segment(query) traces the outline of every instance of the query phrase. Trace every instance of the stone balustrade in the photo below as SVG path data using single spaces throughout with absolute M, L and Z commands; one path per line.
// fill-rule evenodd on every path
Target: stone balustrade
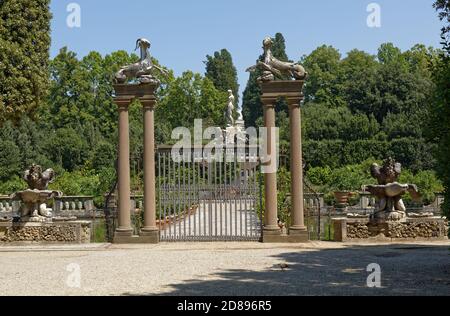
M 75 216 L 79 218 L 91 218 L 96 215 L 96 210 L 92 196 L 64 196 L 62 197 L 55 198 L 54 206 L 53 208 L 54 216 L 61 217 L 66 217 Z
M 6 196 L 0 195 L 0 217 L 10 217 L 16 214 L 18 211 L 20 207 L 20 202 L 11 200 L 10 196 Z

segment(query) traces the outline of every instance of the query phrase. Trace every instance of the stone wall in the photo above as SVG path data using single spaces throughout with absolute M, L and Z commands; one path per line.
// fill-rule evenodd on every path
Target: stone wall
M 359 219 L 343 218 L 333 219 L 334 237 L 335 241 L 382 240 L 392 241 L 426 240 L 443 240 L 448 239 L 448 220 L 438 217 L 430 217 L 428 218 L 408 218 L 403 222 L 390 221 L 381 223 L 372 222 L 367 219 Z
M 71 244 L 90 243 L 90 222 L 86 221 L 74 221 L 72 222 L 40 223 L 24 223 L 0 222 L 0 243 L 8 244 L 9 243 L 56 243 Z

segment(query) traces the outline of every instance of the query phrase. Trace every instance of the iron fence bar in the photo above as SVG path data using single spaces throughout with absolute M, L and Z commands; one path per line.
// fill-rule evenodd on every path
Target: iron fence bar
M 159 154 L 157 155 L 158 163 L 158 190 L 159 204 L 158 208 L 159 212 L 159 216 L 158 216 L 160 220 L 159 221 L 159 231 L 161 231 L 161 217 L 160 219 L 161 211 L 161 174 L 161 158 Z M 145 206 L 144 207 L 145 209 Z
M 187 165 L 188 165 L 187 169 L 188 171 L 188 221 L 189 219 L 188 225 L 189 237 L 191 234 L 191 215 L 192 211 L 191 188 L 191 164 L 192 154 L 190 151 L 190 156 L 188 157 L 188 161 Z
M 220 161 L 219 162 L 219 194 L 220 200 L 219 198 L 220 204 L 220 219 L 221 223 L 220 228 L 220 235 L 223 236 L 223 204 L 224 200 L 223 196 L 222 177 L 223 179 L 222 170 L 222 166 L 223 156 L 222 156 Z
M 225 236 L 228 236 L 228 213 L 227 194 L 227 166 L 226 157 L 225 155 L 224 164 L 224 188 L 223 186 L 224 192 L 224 203 L 225 221 Z
M 171 215 L 172 211 L 172 207 L 170 204 L 170 195 L 171 189 L 170 191 L 171 175 L 171 156 L 167 157 L 168 163 L 168 176 L 167 180 L 168 182 L 169 188 L 167 191 L 167 199 L 166 203 L 168 203 L 167 208 L 168 206 L 168 223 L 169 229 L 168 231 L 169 239 L 172 235 L 172 217 Z M 166 221 L 167 223 L 167 219 L 166 217 Z
M 238 175 L 238 189 L 239 187 L 238 193 L 239 203 L 240 221 L 240 235 L 241 237 L 244 235 L 243 232 L 243 221 L 242 223 L 243 218 L 242 209 L 242 190 L 243 186 L 242 177 L 242 163 L 240 162 L 238 162 L 239 166 Z
M 234 202 L 234 223 L 234 230 L 236 237 L 238 234 L 238 226 L 237 221 L 238 216 L 237 201 L 237 182 L 236 184 L 237 178 L 237 158 L 236 160 L 237 151 L 235 150 L 233 155 L 233 159 L 234 173 L 233 171 L 234 177 L 234 181 L 233 179 L 234 186 L 233 190 Z
M 218 221 L 219 223 L 217 216 L 217 187 L 218 183 L 217 178 L 217 162 L 215 162 L 214 165 L 214 205 L 215 223 L 215 232 L 214 234 L 216 238 L 218 235 Z M 216 152 L 216 156 L 217 158 L 217 154 Z

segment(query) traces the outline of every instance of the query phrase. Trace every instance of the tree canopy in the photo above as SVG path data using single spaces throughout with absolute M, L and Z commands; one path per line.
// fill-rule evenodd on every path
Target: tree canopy
M 19 121 L 22 115 L 33 115 L 42 104 L 47 95 L 49 80 L 48 69 L 50 40 L 50 26 L 51 14 L 49 8 L 50 0 L 1 0 L 0 6 L 0 126 L 7 120 Z

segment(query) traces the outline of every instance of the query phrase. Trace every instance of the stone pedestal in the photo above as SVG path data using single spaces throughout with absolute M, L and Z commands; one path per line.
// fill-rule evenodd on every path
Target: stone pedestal
M 156 101 L 155 92 L 158 87 L 157 83 L 150 83 L 146 84 L 118 84 L 114 85 L 116 95 L 114 99 L 119 108 L 119 181 L 118 185 L 119 199 L 119 226 L 115 233 L 114 243 L 155 243 L 159 242 L 159 231 L 156 225 L 156 205 L 155 160 L 154 119 L 154 112 L 156 105 Z M 133 236 L 132 233 L 130 214 L 131 207 L 130 202 L 130 173 L 128 106 L 135 99 L 139 100 L 143 106 L 144 124 L 144 226 L 140 236 Z
M 305 242 L 309 240 L 307 230 L 304 222 L 303 171 L 302 146 L 301 125 L 301 112 L 300 105 L 303 98 L 302 92 L 304 81 L 291 81 L 277 81 L 265 82 L 261 84 L 262 92 L 262 101 L 265 111 L 265 127 L 275 127 L 275 113 L 274 108 L 276 101 L 280 98 L 285 98 L 289 107 L 291 144 L 291 159 L 290 163 L 291 171 L 291 195 L 292 205 L 291 214 L 292 222 L 289 228 L 289 234 L 285 236 L 281 235 L 281 231 L 277 225 L 276 233 L 273 224 L 274 218 L 276 218 L 276 212 L 277 208 L 276 201 L 276 173 L 272 174 L 266 174 L 266 209 L 265 217 L 269 216 L 263 234 L 263 241 L 270 242 Z M 272 145 L 270 142 L 270 133 L 268 133 L 268 144 Z
M 382 222 L 372 221 L 367 218 L 339 218 L 333 219 L 334 235 L 334 240 L 342 242 L 351 241 L 365 241 L 423 241 L 444 240 L 448 240 L 448 221 L 440 217 L 424 217 L 422 218 L 407 218 L 402 221 L 386 221 Z
M 14 223 L 10 221 L 8 222 L 0 222 L 0 243 L 5 245 L 14 244 L 77 244 L 90 243 L 91 227 L 91 222 L 87 221 L 75 221 L 61 222 L 45 223 L 23 222 Z

